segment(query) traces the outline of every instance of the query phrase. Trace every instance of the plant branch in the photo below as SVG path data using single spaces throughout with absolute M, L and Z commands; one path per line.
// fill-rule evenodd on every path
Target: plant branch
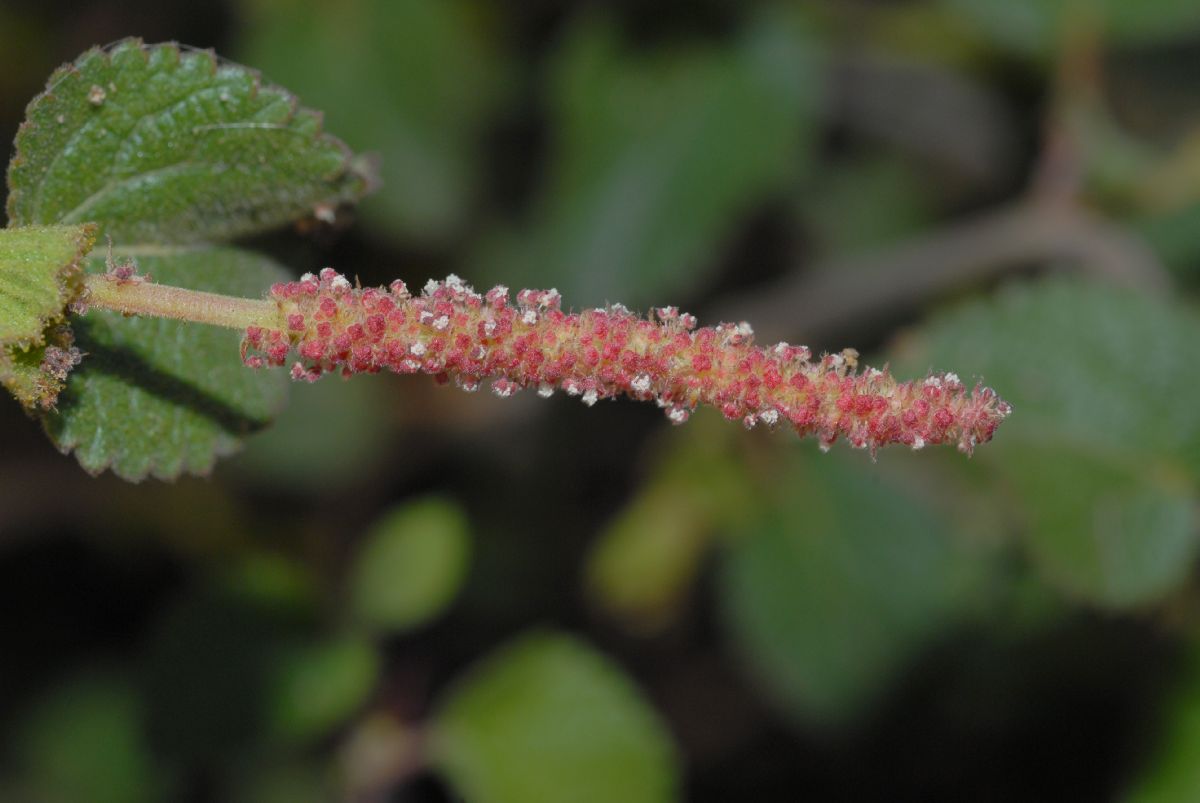
M 241 298 L 157 284 L 140 277 L 125 278 L 107 274 L 92 274 L 84 278 L 85 293 L 83 297 L 87 306 L 115 311 L 123 314 L 166 318 L 244 330 L 251 326 L 278 326 L 278 304 L 271 300 Z
M 884 251 L 836 258 L 747 293 L 718 307 L 715 314 L 724 320 L 753 320 L 767 338 L 821 338 L 840 334 L 883 313 L 913 308 L 951 290 L 1000 276 L 1016 268 L 1047 263 L 1075 267 L 1120 284 L 1152 292 L 1169 288 L 1169 278 L 1153 253 L 1144 244 L 1118 227 L 1074 205 L 1029 199 L 952 225 Z

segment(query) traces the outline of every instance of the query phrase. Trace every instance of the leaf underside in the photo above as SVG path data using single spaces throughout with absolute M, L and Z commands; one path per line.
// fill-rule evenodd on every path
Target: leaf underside
M 131 482 L 150 476 L 168 480 L 182 473 L 206 474 L 218 457 L 234 453 L 245 436 L 266 426 L 286 402 L 287 378 L 282 372 L 250 371 L 238 359 L 240 335 L 237 331 L 164 319 L 122 317 L 116 313 L 95 310 L 73 321 L 77 345 L 87 356 L 69 377 L 55 413 L 44 416 L 45 431 L 62 451 L 73 452 L 84 468 L 94 475 L 108 469 Z M 165 284 L 235 295 L 253 295 L 286 275 L 284 269 L 263 256 L 235 248 L 207 248 L 163 256 L 140 256 L 139 269 Z M 95 272 L 104 270 L 104 259 L 94 259 L 88 269 Z
M 39 226 L 19 229 L 0 230 L 0 381 L 26 408 L 42 408 L 51 405 L 62 385 L 60 379 L 42 370 L 48 331 L 63 320 L 66 307 L 78 290 L 83 258 L 92 246 L 95 234 L 93 226 Z M 50 340 L 63 341 L 66 335 L 51 331 Z
M 262 82 L 255 71 L 174 44 L 148 45 L 131 38 L 105 49 L 93 49 L 53 73 L 44 92 L 29 104 L 8 172 L 10 228 L 89 221 L 112 243 L 114 259 L 133 258 L 156 282 L 233 295 L 256 296 L 287 275 L 270 260 L 220 244 L 230 239 L 260 232 L 360 198 L 374 182 L 364 166 L 341 141 L 322 132 L 320 114 L 301 107 L 288 91 Z M 285 400 L 285 379 L 272 373 L 247 371 L 238 360 L 238 334 L 199 325 L 131 318 L 93 311 L 70 322 L 85 361 L 70 376 L 56 410 L 43 414 L 45 429 L 61 450 L 74 452 L 84 468 L 93 473 L 109 468 L 128 480 L 208 472 L 217 457 L 235 451 L 246 434 L 266 425 Z M 104 270 L 103 259 L 95 258 L 89 270 Z

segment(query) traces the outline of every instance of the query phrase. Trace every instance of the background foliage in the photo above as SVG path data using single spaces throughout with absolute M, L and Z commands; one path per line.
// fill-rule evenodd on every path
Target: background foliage
M 333 265 L 372 284 L 457 273 L 472 282 L 557 286 L 572 305 L 678 303 L 705 319 L 749 318 L 763 340 L 797 339 L 819 350 L 852 345 L 905 375 L 936 367 L 986 379 L 1017 408 L 997 439 L 970 461 L 948 452 L 819 453 L 783 434 L 745 433 L 705 413 L 678 429 L 644 406 L 466 396 L 418 378 L 381 377 L 292 388 L 288 411 L 209 478 L 137 485 L 86 476 L 5 396 L 0 412 L 0 798 L 40 801 L 583 800 L 1060 800 L 1192 801 L 1200 797 L 1200 629 L 1197 569 L 1200 416 L 1194 360 L 1200 275 L 1200 16 L 1189 3 L 966 0 L 496 4 L 477 0 L 241 0 L 220 4 L 15 2 L 0 6 L 0 138 L 7 142 L 50 71 L 92 45 L 132 35 L 213 47 L 294 92 L 355 150 L 378 153 L 384 185 L 354 211 L 244 243 L 271 258 L 229 250 L 224 286 L 254 289 L 253 277 Z

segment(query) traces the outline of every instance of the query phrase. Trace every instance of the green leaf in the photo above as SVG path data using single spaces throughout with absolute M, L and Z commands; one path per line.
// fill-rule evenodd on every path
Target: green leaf
M 1135 3 L 1124 0 L 1092 0 L 1082 3 L 1071 3 L 1058 0 L 941 0 L 944 7 L 961 15 L 997 45 L 1024 55 L 1046 56 L 1062 45 L 1065 32 L 1073 27 L 1099 25 L 1108 41 L 1132 44 L 1150 44 L 1186 37 L 1200 30 L 1200 6 L 1188 0 L 1141 0 Z
M 1188 663 L 1182 682 L 1168 696 L 1166 702 L 1155 707 L 1165 714 L 1164 731 L 1145 768 L 1121 799 L 1126 803 L 1186 803 L 1200 799 L 1200 763 L 1195 759 L 1200 753 L 1200 655 L 1195 655 Z
M 485 118 L 499 100 L 498 79 L 506 69 L 487 44 L 472 5 L 456 0 L 359 0 L 351 4 L 312 0 L 244 0 L 248 13 L 247 33 L 237 52 L 245 59 L 322 106 L 328 121 L 356 147 L 380 149 L 382 187 L 362 208 L 362 215 L 381 235 L 431 242 L 443 241 L 462 225 L 473 201 L 472 192 L 479 184 Z
M 273 657 L 266 685 L 269 699 L 266 713 L 273 733 L 291 742 L 306 742 L 324 735 L 345 721 L 364 703 L 374 686 L 379 666 L 379 658 L 373 646 L 362 638 L 343 636 L 288 644 Z
M 82 364 L 71 374 L 56 411 L 44 415 L 45 429 L 62 452 L 74 452 L 83 468 L 94 474 L 109 468 L 127 480 L 137 481 L 149 475 L 169 480 L 184 472 L 204 474 L 211 469 L 217 457 L 236 451 L 245 435 L 266 425 L 286 399 L 286 377 L 280 372 L 248 370 L 239 360 L 239 335 L 235 331 L 162 319 L 124 318 L 114 313 L 94 310 L 73 320 L 77 346 L 87 354 Z M 287 274 L 265 257 L 232 248 L 203 248 L 136 257 L 141 271 L 165 284 L 241 296 L 255 296 Z M 101 270 L 103 265 L 93 261 L 90 269 Z
M 233 791 L 227 799 L 235 803 L 325 803 L 339 798 L 328 768 L 312 760 L 296 759 L 291 763 L 277 765 L 254 761 L 243 776 L 239 778 Z
M 590 647 L 565 635 L 533 634 L 520 638 L 481 663 L 456 684 L 436 715 L 432 746 L 433 761 L 465 798 L 475 803 L 610 803 L 657 803 L 678 798 L 677 759 L 670 737 L 628 677 Z
M 927 177 L 909 163 L 893 157 L 867 158 L 855 153 L 852 157 L 822 167 L 813 180 L 799 195 L 798 210 L 823 250 L 835 254 L 843 254 L 879 250 L 906 237 L 914 236 L 929 224 L 934 217 L 935 205 Z
M 141 269 L 159 282 L 230 294 L 256 296 L 285 274 L 267 260 L 230 249 L 198 246 L 261 231 L 362 196 L 371 180 L 343 143 L 321 132 L 321 118 L 279 87 L 261 83 L 256 72 L 218 59 L 211 53 L 129 39 L 106 49 L 93 49 L 52 75 L 47 90 L 30 103 L 8 171 L 10 221 L 15 225 L 93 221 L 115 244 L 118 257 L 137 255 Z M 265 425 L 283 403 L 283 377 L 246 371 L 237 360 L 237 335 L 199 326 L 94 313 L 73 323 L 76 345 L 87 354 L 82 368 L 73 373 L 59 411 L 45 416 L 46 429 L 61 450 L 73 452 L 91 473 L 110 468 L 129 480 L 208 472 L 217 456 L 234 451 L 244 435 Z M 24 357 L 19 380 L 28 384 L 36 357 Z
M 18 736 L 18 746 L 27 783 L 38 801 L 92 801 L 96 803 L 134 803 L 163 799 L 162 782 L 142 720 L 141 702 L 132 688 L 122 681 L 102 675 L 83 675 L 56 687 L 31 713 Z
M 1128 607 L 1150 601 L 1185 582 L 1191 573 L 1198 546 L 1195 488 L 1179 478 L 1162 474 L 1164 467 L 1156 461 L 1141 465 L 1070 450 L 1050 444 L 1025 443 L 1006 450 L 1005 472 L 1024 504 L 1025 519 L 1032 532 L 1027 545 L 1040 570 L 1058 587 L 1081 597 L 1115 607 Z
M 1014 414 L 978 458 L 1012 494 L 1033 561 L 1055 585 L 1094 603 L 1121 607 L 1152 602 L 1182 583 L 1197 549 L 1196 490 L 1200 473 L 1200 375 L 1189 369 L 1195 344 L 1200 342 L 1200 320 L 1193 310 L 1178 303 L 1107 286 L 1059 279 L 1011 286 L 992 300 L 968 304 L 930 323 L 904 356 L 900 372 L 936 365 L 946 369 L 977 372 L 1014 406 Z
M 248 440 L 245 451 L 228 464 L 242 479 L 267 490 L 330 495 L 376 476 L 393 443 L 386 435 L 388 424 L 403 401 L 389 377 L 380 376 L 362 381 L 327 381 L 294 385 L 290 390 L 288 406 L 269 428 Z M 313 421 L 323 422 L 320 427 L 313 427 Z
M 469 563 L 470 545 L 469 522 L 460 508 L 448 500 L 432 498 L 406 504 L 387 513 L 370 528 L 355 558 L 350 579 L 353 610 L 359 621 L 376 630 L 399 631 L 413 628 L 437 616 L 455 597 L 465 576 Z
M 79 291 L 83 260 L 94 242 L 94 228 L 86 225 L 69 226 L 41 226 L 0 230 L 0 346 L 27 346 L 42 343 L 45 329 L 53 322 L 61 321 L 65 316 L 67 305 Z
M 1200 218 L 1200 201 L 1168 210 L 1148 214 L 1132 221 L 1131 226 L 1134 232 L 1152 248 L 1158 257 L 1172 272 L 1181 283 L 1194 286 L 1200 274 L 1200 226 L 1195 225 Z
M 209 51 L 182 50 L 173 44 L 149 46 L 131 38 L 105 50 L 92 49 L 51 76 L 46 92 L 32 100 L 16 140 L 16 152 L 9 168 L 9 215 L 12 225 L 97 221 L 118 245 L 218 241 L 271 228 L 311 213 L 315 207 L 358 199 L 368 188 L 368 179 L 343 143 L 321 132 L 320 115 L 299 107 L 295 98 L 280 87 L 262 84 L 256 72 L 219 60 Z
M 72 226 L 39 226 L 0 230 L 0 382 L 28 409 L 51 407 L 62 387 L 62 377 L 41 369 L 48 335 L 53 345 L 68 345 L 66 333 L 47 331 L 65 318 L 67 305 L 79 292 L 83 260 L 94 242 L 95 227 L 86 225 Z
M 645 633 L 661 629 L 671 623 L 688 602 L 688 594 L 708 554 L 714 537 L 721 526 L 740 519 L 754 506 L 753 479 L 730 447 L 739 434 L 718 416 L 697 416 L 688 427 L 664 430 L 661 444 L 651 451 L 662 456 L 651 477 L 593 544 L 586 567 L 587 592 L 591 600 L 628 630 Z
M 732 546 L 723 568 L 721 591 L 727 617 L 756 674 L 795 714 L 812 723 L 835 725 L 845 723 L 871 706 L 929 640 L 980 607 L 991 565 L 961 542 L 951 539 L 938 518 L 916 498 L 867 473 L 853 456 L 819 455 L 799 452 L 780 482 L 786 492 Z
M 525 286 L 556 286 L 578 305 L 593 305 L 618 299 L 634 305 L 659 301 L 695 283 L 695 277 L 714 266 L 721 248 L 754 205 L 794 181 L 808 161 L 821 71 L 812 46 L 799 26 L 777 14 L 756 18 L 732 47 L 692 46 L 639 55 L 617 41 L 613 28 L 588 19 L 569 34 L 554 63 L 550 102 L 554 149 L 548 180 L 526 226 L 500 233 L 480 257 L 481 268 L 495 279 Z

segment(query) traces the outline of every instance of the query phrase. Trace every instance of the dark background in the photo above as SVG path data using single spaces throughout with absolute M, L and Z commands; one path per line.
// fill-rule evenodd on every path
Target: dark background
M 1015 401 L 1015 416 L 972 461 L 950 451 L 818 452 L 787 433 L 744 432 L 709 411 L 674 429 L 649 405 L 470 396 L 419 378 L 374 377 L 294 387 L 288 413 L 209 477 L 136 484 L 87 475 L 10 400 L 0 400 L 0 788 L 4 800 L 453 800 L 452 784 L 419 762 L 363 779 L 350 771 L 380 719 L 418 731 L 465 668 L 533 626 L 568 633 L 605 655 L 636 684 L 678 744 L 681 800 L 1200 800 L 1200 675 L 1195 562 L 1197 531 L 1195 305 L 1200 263 L 1200 14 L 1183 3 L 971 0 L 844 2 L 370 2 L 83 3 L 6 1 L 0 8 L 0 139 L 8 141 L 51 70 L 89 47 L 131 35 L 204 47 L 256 68 L 326 114 L 327 130 L 382 159 L 384 187 L 332 227 L 280 232 L 251 242 L 299 273 L 330 264 L 370 285 L 457 273 L 476 285 L 558 286 L 568 306 L 680 304 L 706 322 L 748 318 L 767 344 L 783 337 L 825 351 L 849 346 L 914 377 L 933 367 L 978 376 Z M 444 604 L 370 636 L 365 677 L 350 676 L 327 718 L 305 727 L 270 708 L 268 686 L 289 668 L 286 644 L 346 638 L 355 562 L 387 513 L 432 499 L 468 523 L 469 568 L 445 581 Z M 418 557 L 397 568 L 397 583 L 427 571 Z

